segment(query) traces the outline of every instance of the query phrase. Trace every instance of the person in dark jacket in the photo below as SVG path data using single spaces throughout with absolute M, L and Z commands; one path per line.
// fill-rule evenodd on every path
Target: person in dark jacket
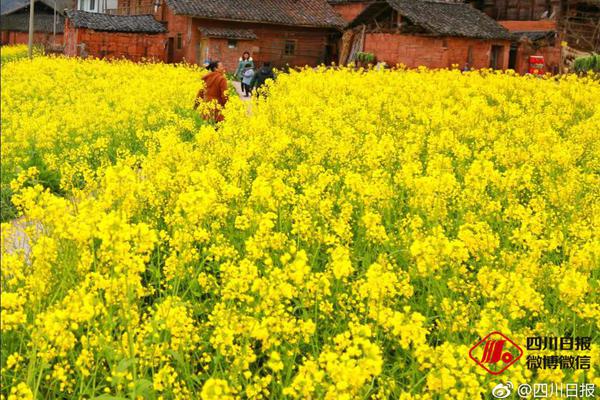
M 196 97 L 194 108 L 197 109 L 201 102 L 207 103 L 210 105 L 202 112 L 204 120 L 211 120 L 217 122 L 223 121 L 222 109 L 228 101 L 227 94 L 227 80 L 224 74 L 225 70 L 222 63 L 218 61 L 210 63 L 207 68 L 210 72 L 201 78 L 204 80 L 204 86 L 198 93 Z
M 265 83 L 268 78 L 274 80 L 275 78 L 270 62 L 264 62 L 263 66 L 256 72 L 252 81 L 251 84 L 252 89 L 255 90 L 260 89 Z

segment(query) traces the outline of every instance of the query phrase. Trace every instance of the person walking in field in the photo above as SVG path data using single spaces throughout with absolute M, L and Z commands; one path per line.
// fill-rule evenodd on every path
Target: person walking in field
M 276 79 L 272 68 L 270 62 L 264 62 L 263 66 L 256 72 L 252 80 L 251 85 L 252 90 L 257 90 L 261 88 L 265 83 L 267 79 Z
M 251 68 L 254 69 L 255 67 L 254 62 L 248 51 L 245 51 L 242 56 L 239 60 L 238 66 L 235 72 L 235 76 L 238 81 L 242 82 L 244 69 L 246 68 L 246 64 L 250 63 L 251 64 Z
M 228 89 L 227 80 L 225 76 L 225 69 L 220 61 L 214 61 L 209 64 L 207 68 L 210 72 L 202 78 L 205 84 L 203 88 L 197 94 L 195 102 L 194 109 L 197 109 L 201 102 L 207 103 L 208 104 L 207 108 L 203 110 L 203 117 L 205 120 L 217 122 L 223 121 L 224 118 L 221 112 L 222 109 L 228 101 L 227 92 Z
M 249 97 L 251 92 L 251 84 L 255 73 L 251 63 L 247 63 L 244 69 L 242 76 L 243 76 L 242 81 L 242 90 L 246 97 Z

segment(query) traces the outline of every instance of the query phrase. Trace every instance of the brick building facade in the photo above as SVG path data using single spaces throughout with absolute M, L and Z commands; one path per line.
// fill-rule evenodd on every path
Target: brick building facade
M 488 16 L 467 4 L 420 0 L 390 0 L 374 2 L 367 6 L 348 26 L 348 32 L 343 36 L 347 43 L 342 45 L 346 59 L 340 62 L 352 61 L 358 51 L 373 53 L 378 59 L 392 65 L 401 64 L 411 67 L 426 66 L 430 68 L 446 68 L 456 64 L 460 67 L 507 69 L 509 60 L 510 36 L 508 31 Z
M 163 58 L 164 62 L 185 62 L 201 64 L 209 60 L 221 60 L 229 71 L 233 71 L 237 67 L 238 61 L 244 51 L 249 51 L 256 62 L 269 61 L 278 67 L 289 65 L 312 65 L 337 60 L 336 46 L 345 22 L 325 0 L 281 0 L 270 2 L 259 0 L 134 0 L 119 0 L 118 9 L 111 11 L 116 15 L 109 15 L 112 21 L 117 21 L 121 18 L 135 18 L 141 16 L 132 14 L 146 14 L 167 29 L 159 39 L 155 36 L 150 37 L 148 32 L 120 32 L 103 30 L 89 26 L 80 26 L 77 38 L 71 41 L 77 45 L 85 44 L 95 55 L 100 47 L 99 43 L 105 42 L 105 48 L 111 40 L 118 41 L 121 49 L 112 52 L 133 59 L 140 58 L 140 49 L 146 47 L 147 42 L 154 52 L 159 50 L 153 43 L 163 40 L 164 44 Z M 67 22 L 67 36 L 72 38 L 72 26 Z M 69 54 L 74 54 L 73 44 L 69 42 Z M 124 22 L 118 26 L 127 26 Z M 108 48 L 103 51 L 112 51 Z
M 559 73 L 562 61 L 562 49 L 556 21 L 546 19 L 535 21 L 500 21 L 498 22 L 511 32 L 511 37 L 512 41 L 509 56 L 509 63 L 508 67 L 519 73 L 524 74 L 528 72 L 530 66 L 529 61 L 530 56 L 540 56 L 544 57 L 545 66 L 545 72 L 555 73 Z
M 281 0 L 276 3 L 267 3 L 257 0 L 246 2 L 242 5 L 238 0 L 229 0 L 230 7 L 218 7 L 212 4 L 217 2 L 197 0 L 191 3 L 178 0 L 165 0 L 156 13 L 169 29 L 169 54 L 168 61 L 175 62 L 185 61 L 200 64 L 208 60 L 221 60 L 228 70 L 235 70 L 240 56 L 245 51 L 249 51 L 255 61 L 271 61 L 275 66 L 294 65 L 315 65 L 333 58 L 333 53 L 328 47 L 337 41 L 337 36 L 344 22 L 323 0 Z M 307 15 L 306 11 L 312 11 L 312 15 Z
M 166 28 L 151 15 L 129 16 L 110 15 L 83 11 L 68 11 L 65 27 L 65 55 L 104 58 L 127 58 L 137 62 L 144 59 L 160 61 L 165 61 L 166 51 Z

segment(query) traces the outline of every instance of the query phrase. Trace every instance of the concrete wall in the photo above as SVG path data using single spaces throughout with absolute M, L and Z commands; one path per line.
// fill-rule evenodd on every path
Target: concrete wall
M 471 57 L 471 68 L 490 68 L 490 62 L 492 45 L 502 46 L 500 65 L 502 69 L 507 69 L 510 46 L 510 41 L 497 41 L 450 37 L 445 38 L 411 35 L 380 33 L 368 33 L 365 38 L 364 52 L 374 53 L 378 61 L 384 61 L 390 65 L 403 64 L 410 68 L 421 66 L 426 66 L 430 68 L 446 68 L 456 64 L 462 69 Z

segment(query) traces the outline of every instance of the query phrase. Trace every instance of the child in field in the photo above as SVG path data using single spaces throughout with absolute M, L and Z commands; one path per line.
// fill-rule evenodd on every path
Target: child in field
M 251 92 L 251 83 L 253 79 L 255 73 L 253 67 L 252 69 L 252 65 L 253 64 L 247 63 L 243 71 L 242 76 L 242 91 L 245 93 L 246 97 L 249 97 Z

